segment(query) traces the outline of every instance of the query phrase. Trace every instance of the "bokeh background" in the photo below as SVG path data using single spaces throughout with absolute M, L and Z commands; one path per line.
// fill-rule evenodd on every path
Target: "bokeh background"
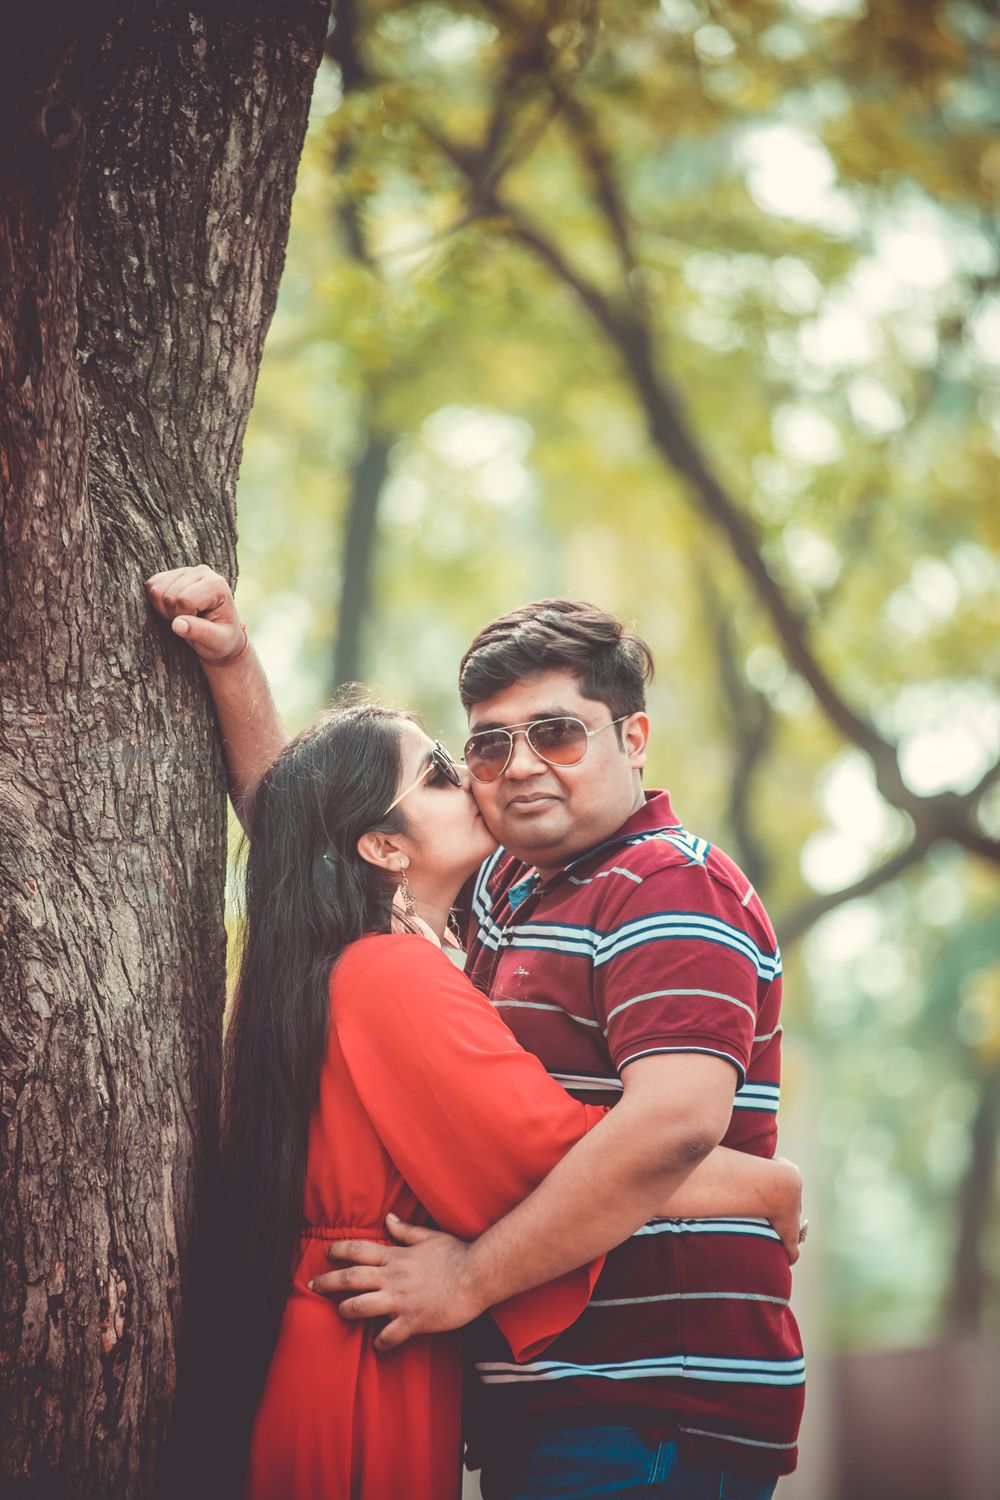
M 519 602 L 557 593 L 590 599 L 634 622 L 658 657 L 650 785 L 669 787 L 688 827 L 729 849 L 763 892 L 786 953 L 786 1045 L 781 1148 L 804 1165 L 812 1235 L 795 1279 L 812 1374 L 801 1471 L 778 1491 L 787 1500 L 995 1496 L 1000 1464 L 1000 1252 L 996 1195 L 1000 1089 L 1000 220 L 1000 26 L 997 5 L 927 0 L 482 0 L 338 3 L 300 172 L 288 259 L 246 443 L 240 486 L 240 602 L 288 723 L 297 728 L 351 678 L 421 711 L 430 730 L 460 750 L 464 726 L 455 691 L 457 662 L 478 625 Z

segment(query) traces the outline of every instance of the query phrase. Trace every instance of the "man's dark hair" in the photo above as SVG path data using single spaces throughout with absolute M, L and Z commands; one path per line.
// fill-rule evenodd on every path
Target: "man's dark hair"
M 587 603 L 564 599 L 547 599 L 524 605 L 491 622 L 478 633 L 463 658 L 459 671 L 459 692 L 466 711 L 522 679 L 550 671 L 565 670 L 575 675 L 582 696 L 604 703 L 614 719 L 645 709 L 645 685 L 653 680 L 654 664 L 649 646 L 613 616 Z

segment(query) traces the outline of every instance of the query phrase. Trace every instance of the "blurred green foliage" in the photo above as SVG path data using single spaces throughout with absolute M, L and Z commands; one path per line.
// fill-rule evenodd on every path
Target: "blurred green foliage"
M 730 848 L 757 880 L 778 923 L 818 892 L 836 894 L 909 846 L 921 813 L 882 796 L 866 749 L 834 725 L 789 659 L 745 565 L 656 441 L 628 357 L 601 326 L 600 306 L 647 341 L 655 378 L 676 394 L 689 437 L 752 528 L 759 557 L 796 611 L 825 679 L 897 752 L 906 788 L 927 797 L 983 789 L 967 816 L 981 855 L 930 837 L 893 880 L 821 918 L 788 955 L 787 1023 L 809 1052 L 809 1098 L 796 1097 L 795 1051 L 789 1077 L 792 1111 L 822 1148 L 809 1195 L 828 1259 L 827 1310 L 837 1337 L 856 1342 L 927 1338 L 941 1326 L 996 1326 L 999 1305 L 995 1192 L 1000 1066 L 1000 860 L 1000 785 L 984 781 L 1000 754 L 1000 225 L 1000 34 L 991 7 L 896 0 L 646 0 L 423 4 L 357 0 L 339 5 L 300 172 L 288 261 L 248 432 L 240 487 L 242 604 L 288 721 L 299 725 L 331 694 L 349 511 L 373 434 L 386 449 L 358 674 L 460 747 L 464 730 L 454 686 L 459 656 L 480 623 L 525 599 L 563 593 L 590 598 L 636 622 L 658 656 L 651 785 L 669 784 L 688 826 Z

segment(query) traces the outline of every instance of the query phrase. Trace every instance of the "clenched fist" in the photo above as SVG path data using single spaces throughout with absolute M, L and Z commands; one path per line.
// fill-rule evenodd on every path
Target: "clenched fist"
M 245 644 L 245 636 L 229 584 L 221 575 L 203 564 L 157 573 L 147 580 L 145 586 L 151 604 L 161 616 L 170 621 L 173 632 L 186 641 L 206 666 L 225 664 L 241 652 Z

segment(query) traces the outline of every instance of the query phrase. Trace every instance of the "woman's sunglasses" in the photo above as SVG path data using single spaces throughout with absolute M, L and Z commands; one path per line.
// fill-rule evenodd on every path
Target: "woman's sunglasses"
M 405 797 L 433 775 L 440 775 L 448 783 L 454 787 L 460 787 L 462 783 L 461 773 L 457 764 L 439 741 L 435 741 L 430 752 L 429 760 L 417 778 L 399 794 L 386 810 L 383 816 L 387 816 Z
M 506 770 L 513 753 L 515 734 L 523 734 L 535 755 L 550 765 L 564 767 L 579 764 L 585 757 L 591 737 L 631 716 L 627 713 L 595 729 L 588 729 L 582 720 L 572 716 L 540 719 L 500 729 L 490 729 L 471 736 L 464 748 L 465 765 L 476 781 L 486 784 L 496 781 Z

